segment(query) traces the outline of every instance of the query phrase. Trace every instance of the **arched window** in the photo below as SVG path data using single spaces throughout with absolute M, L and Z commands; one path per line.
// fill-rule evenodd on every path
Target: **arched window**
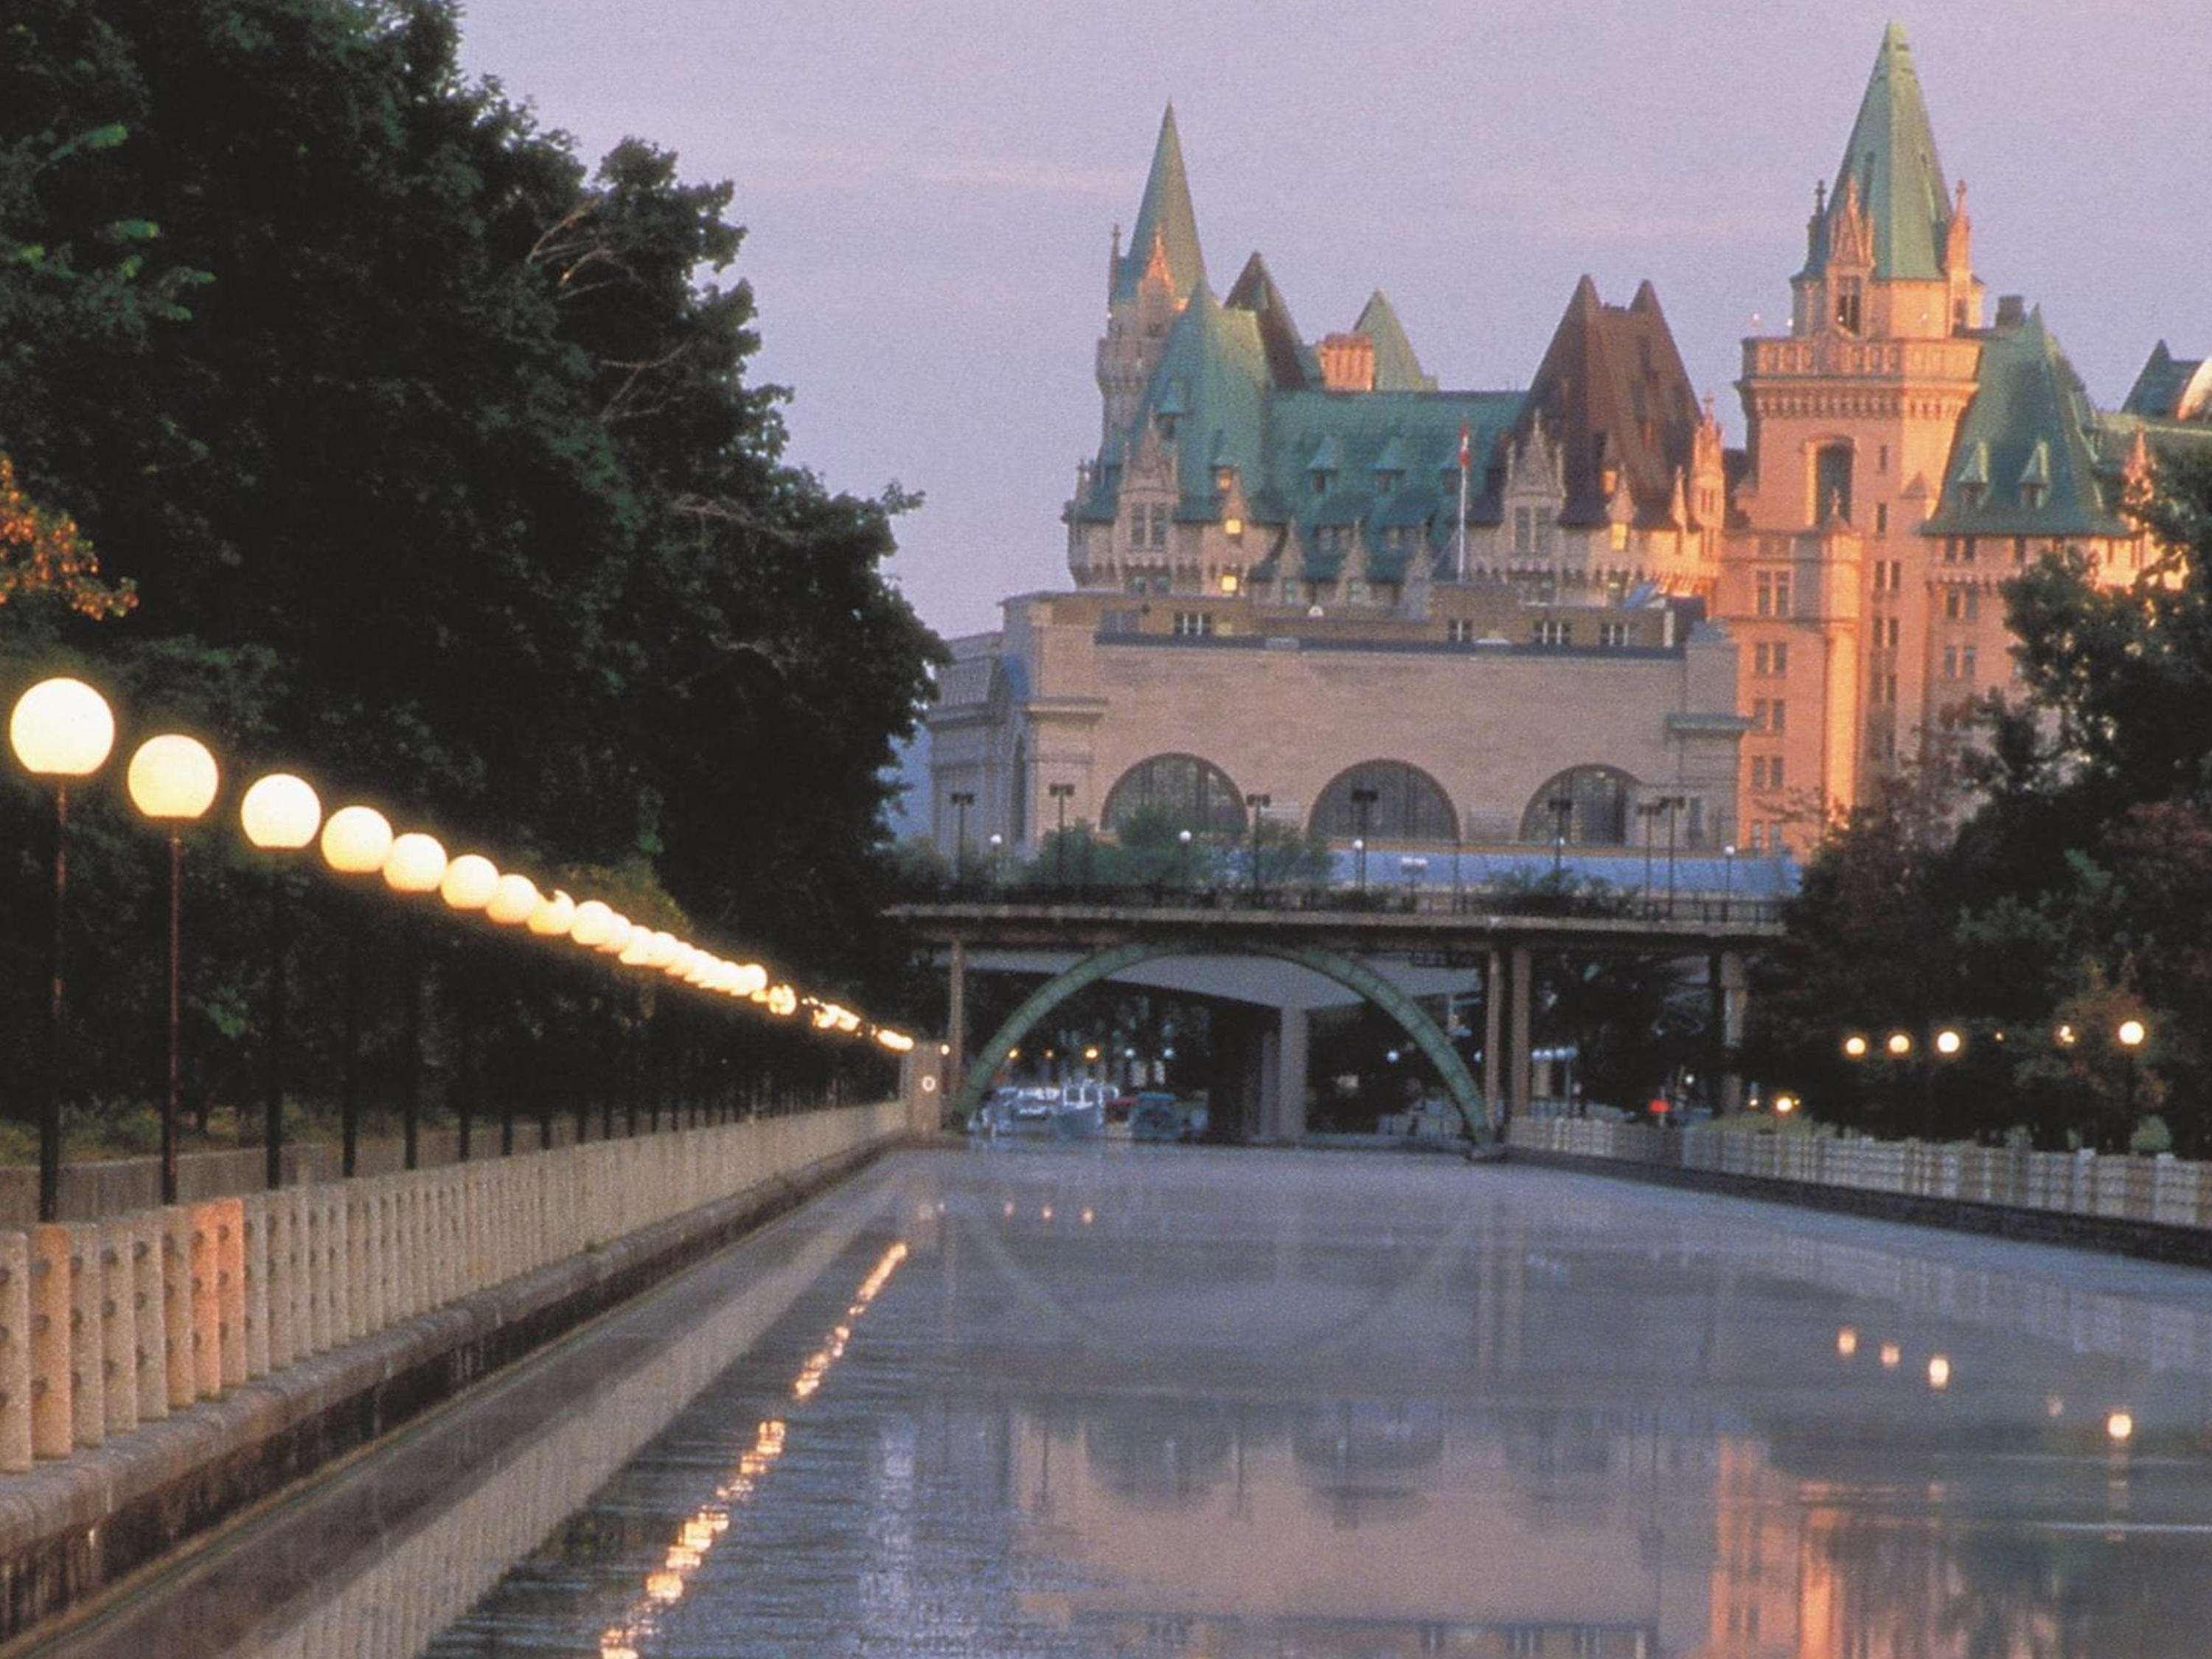
M 1457 838 L 1457 817 L 1449 796 L 1431 775 L 1403 761 L 1376 760 L 1361 763 L 1341 772 L 1323 789 L 1312 812 L 1312 825 L 1332 841 L 1346 841 L 1362 836 L 1370 840 L 1448 842 Z
M 1847 522 L 1852 518 L 1854 456 L 1850 443 L 1832 441 L 1823 444 L 1814 451 L 1813 471 L 1813 499 L 1809 522 L 1815 527 L 1826 522 L 1832 514 Z
M 1199 833 L 1241 834 L 1246 822 L 1242 794 L 1228 775 L 1209 762 L 1188 754 L 1164 754 L 1150 757 L 1127 770 L 1109 792 L 1102 815 L 1103 828 L 1117 834 L 1139 816 L 1149 813 L 1162 816 L 1176 830 L 1188 829 Z
M 1520 837 L 1526 842 L 1550 845 L 1561 831 L 1563 820 L 1567 841 L 1574 845 L 1624 845 L 1629 839 L 1630 807 L 1636 782 L 1629 775 L 1608 765 L 1584 765 L 1558 774 L 1539 790 L 1524 811 Z

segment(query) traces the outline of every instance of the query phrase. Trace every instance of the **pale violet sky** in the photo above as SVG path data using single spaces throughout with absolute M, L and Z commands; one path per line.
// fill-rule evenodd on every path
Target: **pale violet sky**
M 1574 0 L 1154 4 L 1146 1 L 465 0 L 465 57 L 597 156 L 628 133 L 679 151 L 686 177 L 732 179 L 764 340 L 757 374 L 793 387 L 793 455 L 836 486 L 871 494 L 892 477 L 927 493 L 927 507 L 903 521 L 894 574 L 927 621 L 950 635 L 995 626 L 1001 596 L 1066 580 L 1060 508 L 1097 434 L 1093 368 L 1110 227 L 1133 220 L 1162 104 L 1175 100 L 1211 282 L 1219 292 L 1258 247 L 1309 338 L 1350 325 L 1372 287 L 1390 294 L 1426 367 L 1449 386 L 1525 386 L 1580 273 L 1617 303 L 1653 278 L 1693 380 L 1741 433 L 1732 381 L 1752 317 L 1784 318 L 1814 180 L 1834 168 L 1887 20 L 1909 32 L 1948 175 L 1968 181 L 1978 269 L 1991 289 L 2037 301 L 2100 404 L 2116 404 L 2155 339 L 2189 356 L 2212 355 L 2212 125 L 2203 112 L 2212 0 Z

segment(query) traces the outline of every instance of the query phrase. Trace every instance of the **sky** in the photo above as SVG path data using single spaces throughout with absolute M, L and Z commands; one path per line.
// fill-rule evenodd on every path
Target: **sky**
M 894 479 L 927 499 L 901 526 L 891 574 L 926 621 L 949 636 L 995 628 L 1000 599 L 1066 582 L 1060 509 L 1099 434 L 1094 367 L 1111 228 L 1133 222 L 1163 106 L 1175 102 L 1211 284 L 1220 293 L 1257 248 L 1308 338 L 1350 326 L 1373 288 L 1389 294 L 1426 368 L 1449 387 L 1525 386 L 1582 273 L 1617 304 L 1653 279 L 1692 377 L 1737 438 L 1740 338 L 1784 325 L 1815 182 L 1834 170 L 1887 20 L 1907 28 L 1948 178 L 1966 179 L 1977 268 L 1990 289 L 2038 302 L 2100 406 L 2116 405 L 2158 338 L 2185 357 L 2212 355 L 2212 124 L 2203 117 L 2203 66 L 2212 58 L 2212 0 L 1583 0 L 1304 1 L 988 0 L 464 0 L 465 58 L 595 158 L 628 135 L 678 151 L 687 179 L 731 180 L 763 341 L 753 376 L 790 387 L 791 457 L 839 489 L 872 495 Z

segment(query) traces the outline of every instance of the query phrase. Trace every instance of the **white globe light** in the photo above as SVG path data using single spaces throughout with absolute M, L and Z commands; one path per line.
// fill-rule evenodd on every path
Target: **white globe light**
M 335 872 L 365 876 L 385 869 L 395 843 L 391 825 L 380 812 L 366 805 L 346 806 L 331 814 L 323 827 L 319 847 L 325 862 Z
M 665 969 L 682 948 L 682 942 L 665 931 L 656 931 L 651 936 L 647 965 L 658 969 Z
M 145 817 L 160 821 L 182 822 L 200 819 L 211 806 L 219 787 L 219 771 L 212 753 L 197 739 L 180 734 L 163 734 L 149 739 L 134 752 L 126 774 L 126 786 L 133 803 Z
M 439 889 L 442 898 L 452 908 L 466 911 L 481 910 L 490 902 L 497 889 L 500 878 L 495 866 L 488 859 L 476 854 L 465 854 L 453 859 L 447 866 Z
M 419 895 L 438 891 L 448 866 L 443 846 L 432 836 L 416 831 L 399 835 L 393 842 L 383 866 L 384 880 L 392 890 L 404 894 Z
M 605 953 L 621 958 L 635 939 L 640 930 L 621 913 L 614 913 L 606 938 L 597 948 Z
M 571 919 L 568 931 L 571 940 L 580 947 L 595 950 L 603 946 L 613 930 L 615 915 L 604 902 L 593 899 L 578 904 Z
M 494 894 L 486 907 L 486 915 L 495 923 L 511 926 L 526 922 L 541 902 L 543 896 L 529 878 L 518 873 L 507 873 L 499 877 Z
M 655 935 L 649 930 L 634 927 L 620 952 L 618 959 L 623 965 L 642 968 L 650 966 L 654 950 Z
M 766 989 L 768 983 L 768 974 L 764 967 L 755 962 L 738 965 L 736 977 L 732 988 L 738 994 L 750 997 Z
M 563 937 L 568 935 L 578 908 L 571 896 L 563 891 L 556 890 L 536 907 L 527 919 L 526 925 L 531 933 L 543 937 Z
M 105 763 L 114 741 L 114 723 L 112 711 L 100 693 L 80 680 L 64 677 L 40 681 L 24 692 L 14 707 L 9 726 L 10 743 L 19 761 L 27 771 L 40 776 L 74 777 L 89 775 Z
M 247 838 L 255 847 L 266 850 L 297 850 L 313 843 L 322 818 L 320 802 L 312 787 L 296 775 L 283 773 L 265 775 L 249 787 L 240 802 L 240 823 Z

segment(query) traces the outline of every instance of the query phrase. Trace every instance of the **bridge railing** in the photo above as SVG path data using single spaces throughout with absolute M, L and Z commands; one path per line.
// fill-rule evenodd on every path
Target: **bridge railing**
M 1328 884 L 1271 884 L 1256 890 L 1248 885 L 1178 884 L 1166 881 L 1119 884 L 969 879 L 913 896 L 913 902 L 1008 905 L 1026 908 L 1055 906 L 1254 913 L 1580 916 L 1691 921 L 1706 925 L 1772 924 L 1783 916 L 1780 901 L 1698 892 L 1647 896 L 1607 890 L 1556 890 L 1497 885 L 1446 888 L 1373 885 L 1366 889 Z
M 907 1107 L 894 1101 L 577 1145 L 483 1161 L 142 1209 L 99 1220 L 0 1231 L 0 1470 L 17 1472 L 87 1449 L 433 1310 L 722 1198 L 897 1136 L 907 1127 Z
M 1794 1134 L 1760 1134 L 1704 1124 L 1669 1131 L 1639 1123 L 1587 1119 L 1522 1117 L 1508 1131 L 1510 1148 L 1662 1164 L 1754 1177 L 2192 1228 L 2212 1228 L 2212 1165 L 2176 1157 L 2035 1152 L 2022 1149 Z

